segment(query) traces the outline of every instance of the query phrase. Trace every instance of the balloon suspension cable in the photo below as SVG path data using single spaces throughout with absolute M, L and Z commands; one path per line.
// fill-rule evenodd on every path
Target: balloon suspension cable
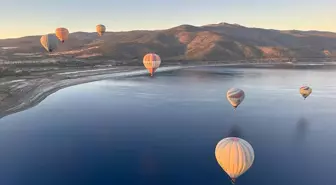
M 231 183 L 234 184 L 235 184 L 236 179 L 235 178 L 231 178 Z

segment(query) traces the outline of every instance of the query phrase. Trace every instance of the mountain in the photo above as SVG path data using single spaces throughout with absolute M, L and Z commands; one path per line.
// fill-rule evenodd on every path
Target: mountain
M 140 30 L 124 32 L 107 32 L 103 37 L 98 37 L 96 33 L 79 32 L 71 33 L 68 41 L 60 45 L 55 53 L 49 54 L 40 45 L 40 36 L 30 36 L 13 39 L 6 39 L 0 40 L 0 59 L 5 60 L 19 60 L 37 58 L 64 57 L 102 59 L 129 60 L 141 60 L 144 54 L 150 52 L 154 52 L 160 55 L 163 60 L 234 60 L 250 58 L 271 58 L 275 57 L 292 58 L 300 58 L 331 57 L 336 56 L 336 33 L 317 31 L 279 30 L 255 28 L 250 28 L 236 24 L 220 23 L 201 26 L 183 25 L 164 30 L 156 30 L 152 31 Z

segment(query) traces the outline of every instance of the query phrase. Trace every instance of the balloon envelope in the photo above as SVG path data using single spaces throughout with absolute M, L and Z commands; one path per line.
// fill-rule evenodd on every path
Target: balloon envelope
M 48 35 L 43 35 L 40 39 L 41 44 L 46 50 L 50 52 L 54 51 L 57 47 L 58 46 L 58 42 L 59 42 L 56 36 L 57 35 L 51 34 L 46 34 Z
M 66 40 L 68 40 L 69 33 L 68 29 L 64 28 L 57 28 L 55 31 L 55 33 L 57 37 L 62 43 Z
M 97 32 L 99 36 L 101 36 L 105 33 L 106 29 L 106 27 L 104 25 L 100 24 L 96 26 L 96 32 Z
M 304 99 L 308 97 L 312 92 L 312 89 L 310 87 L 306 86 L 302 86 L 301 88 L 300 86 L 300 93 L 303 97 Z
M 146 54 L 143 59 L 143 63 L 145 67 L 149 72 L 152 77 L 157 68 L 159 68 L 159 67 L 161 63 L 161 59 L 159 55 L 152 53 L 148 53 L 150 54 Z
M 251 145 L 246 141 L 240 138 L 234 137 L 229 137 L 220 141 L 217 145 L 215 151 L 215 156 L 217 160 L 217 161 L 221 167 L 230 177 L 233 181 L 248 170 L 252 165 L 253 164 L 255 155 L 254 156 L 254 151 Z
M 241 103 L 244 99 L 245 98 L 245 94 L 243 90 L 236 88 L 232 88 L 228 90 L 227 94 L 227 98 L 231 105 L 235 108 L 237 108 Z

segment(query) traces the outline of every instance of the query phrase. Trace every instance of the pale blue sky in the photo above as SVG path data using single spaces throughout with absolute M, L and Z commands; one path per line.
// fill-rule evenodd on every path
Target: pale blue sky
M 202 25 L 222 22 L 235 23 L 251 27 L 255 27 L 279 29 L 318 30 L 332 31 L 336 32 L 336 0 L 53 0 L 0 0 L 0 15 L 1 19 L 0 30 L 0 38 L 19 37 L 29 35 L 37 35 L 54 32 L 55 28 L 60 26 L 68 28 L 70 32 L 83 31 L 88 31 L 95 32 L 95 24 L 103 24 L 107 26 L 108 31 L 115 31 L 141 29 L 163 29 L 183 24 Z

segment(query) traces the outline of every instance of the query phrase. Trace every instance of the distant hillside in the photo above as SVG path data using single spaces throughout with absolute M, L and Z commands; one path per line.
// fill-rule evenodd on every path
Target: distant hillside
M 182 25 L 165 30 L 147 31 L 108 32 L 102 37 L 98 37 L 96 33 L 76 32 L 70 34 L 69 40 L 59 46 L 58 50 L 52 54 L 48 54 L 40 44 L 40 36 L 31 36 L 14 39 L 6 39 L 0 40 L 0 59 L 5 60 L 17 60 L 63 56 L 78 58 L 104 58 L 120 60 L 140 60 L 146 52 L 154 52 L 160 55 L 163 60 L 221 60 L 255 58 L 285 58 L 336 57 L 336 33 L 315 31 L 303 31 L 291 30 L 285 31 L 255 28 L 250 28 L 235 24 L 219 23 L 198 27 L 190 25 Z

